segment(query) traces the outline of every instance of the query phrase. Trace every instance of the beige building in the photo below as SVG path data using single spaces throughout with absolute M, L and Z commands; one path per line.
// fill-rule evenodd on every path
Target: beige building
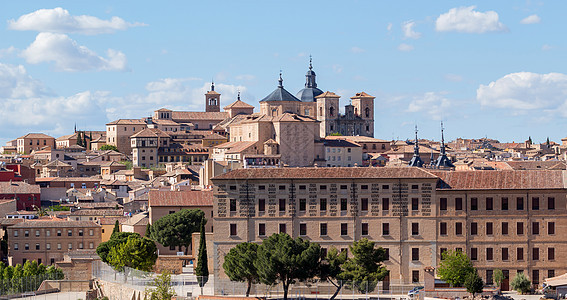
M 145 167 L 150 168 L 158 166 L 158 149 L 169 146 L 171 137 L 161 129 L 147 128 L 130 137 L 133 159 L 133 165 L 139 167 Z
M 131 147 L 130 136 L 131 136 L 147 128 L 147 125 L 145 121 L 141 119 L 120 119 L 106 124 L 106 144 L 116 146 L 120 152 L 130 156 L 132 148 Z
M 9 248 L 8 253 L 9 264 L 13 266 L 17 264 L 23 264 L 28 260 L 50 265 L 63 260 L 64 255 L 69 252 L 76 249 L 95 249 L 101 241 L 101 227 L 93 222 L 89 221 L 73 221 L 45 220 L 27 220 L 14 225 L 7 228 Z
M 33 151 L 38 151 L 45 147 L 49 147 L 55 149 L 56 147 L 55 138 L 42 133 L 30 133 L 17 138 L 17 152 L 23 154 L 29 154 Z
M 362 157 L 363 159 L 362 147 L 357 144 L 344 140 L 329 140 L 324 140 L 326 167 L 347 167 L 362 166 Z
M 510 279 L 519 271 L 526 272 L 535 284 L 541 283 L 543 279 L 567 272 L 567 250 L 562 245 L 567 242 L 567 236 L 561 233 L 567 226 L 565 171 L 507 171 L 431 172 L 424 169 L 406 167 L 402 168 L 310 168 L 240 169 L 213 178 L 214 192 L 215 247 L 219 253 L 227 253 L 234 246 L 243 241 L 260 242 L 274 233 L 285 232 L 294 237 L 301 237 L 320 244 L 324 250 L 333 247 L 346 250 L 353 241 L 366 237 L 387 250 L 389 257 L 385 264 L 391 273 L 385 284 L 409 284 L 423 281 L 425 267 L 438 267 L 443 251 L 460 249 L 469 255 L 484 281 L 490 283 L 493 270 L 500 267 L 508 277 L 501 286 L 506 291 Z M 216 264 L 215 275 L 223 277 L 222 267 L 223 259 L 221 255 Z

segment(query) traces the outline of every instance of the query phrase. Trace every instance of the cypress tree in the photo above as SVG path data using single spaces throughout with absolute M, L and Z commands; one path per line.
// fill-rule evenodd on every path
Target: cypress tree
M 201 223 L 200 236 L 200 240 L 198 257 L 197 266 L 195 272 L 198 279 L 199 286 L 201 287 L 201 294 L 203 294 L 203 286 L 207 283 L 209 274 L 208 266 L 207 251 L 206 247 L 205 230 L 205 225 L 206 221 L 204 216 Z
M 120 232 L 119 221 L 117 220 L 116 219 L 112 234 L 110 235 L 112 236 L 116 234 L 114 233 L 118 233 Z

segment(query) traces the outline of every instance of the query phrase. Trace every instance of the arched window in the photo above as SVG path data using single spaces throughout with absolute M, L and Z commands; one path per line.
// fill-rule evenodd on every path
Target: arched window
M 334 115 L 334 109 L 335 111 L 334 107 L 330 107 L 329 112 L 329 114 L 332 118 Z
M 358 108 L 355 107 L 354 114 L 357 115 L 358 115 Z
M 272 115 L 273 117 L 277 116 L 277 109 L 272 109 Z
M 319 115 L 322 116 L 323 116 L 323 109 L 321 106 L 319 110 Z
M 370 117 L 370 110 L 367 106 L 365 109 L 365 117 L 368 118 Z

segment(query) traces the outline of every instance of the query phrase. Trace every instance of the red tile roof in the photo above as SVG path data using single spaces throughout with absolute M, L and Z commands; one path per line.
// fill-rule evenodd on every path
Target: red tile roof
M 310 167 L 308 168 L 286 168 L 254 169 L 239 169 L 214 177 L 213 180 L 240 179 L 285 179 L 290 178 L 297 179 L 330 178 L 328 179 L 341 178 L 349 179 L 354 178 L 389 178 L 393 179 L 404 178 L 429 178 L 433 179 L 438 177 L 423 169 L 406 167 L 402 168 L 370 168 L 338 167 L 332 168 L 324 167 L 318 168 Z
M 59 221 L 51 219 L 47 219 L 43 220 L 26 220 L 23 222 L 14 225 L 10 228 L 18 229 L 16 228 L 76 228 L 95 227 L 99 227 L 101 226 L 91 221 Z
M 219 122 L 229 117 L 229 114 L 226 112 L 192 112 L 172 111 L 172 119 L 177 122 L 183 122 L 187 121 L 190 122 L 193 120 L 208 120 L 215 121 Z
M 0 194 L 40 194 L 40 186 L 38 185 L 33 185 L 23 182 L 0 182 Z
M 512 171 L 508 170 L 496 171 L 486 170 L 488 171 L 430 171 L 435 175 L 439 176 L 440 180 L 437 186 L 440 189 L 470 190 L 507 189 L 564 189 L 563 171 L 553 170 L 521 170 L 523 171 L 516 170 Z
M 166 191 L 150 190 L 149 195 L 149 206 L 152 207 L 164 207 L 173 206 L 177 207 L 181 206 L 186 207 L 190 207 L 213 206 L 213 195 L 212 191 Z

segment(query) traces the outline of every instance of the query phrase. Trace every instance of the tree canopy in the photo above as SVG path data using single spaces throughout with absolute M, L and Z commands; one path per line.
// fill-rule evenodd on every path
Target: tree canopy
M 473 266 L 471 261 L 466 254 L 461 251 L 449 251 L 442 254 L 442 260 L 438 268 L 437 273 L 440 278 L 450 284 L 454 287 L 462 287 L 468 274 L 472 272 L 476 272 Z
M 184 209 L 177 212 L 165 216 L 153 223 L 150 229 L 152 239 L 166 247 L 175 246 L 181 250 L 181 247 L 185 247 L 185 254 L 188 254 L 188 250 L 192 242 L 192 234 L 200 229 L 200 225 L 202 221 L 206 223 L 206 219 L 202 210 L 196 209 Z
M 341 274 L 342 279 L 353 281 L 355 287 L 362 291 L 373 291 L 378 281 L 383 280 L 389 273 L 388 269 L 380 263 L 387 259 L 385 250 L 380 247 L 376 248 L 374 242 L 364 238 L 359 241 L 356 241 L 349 247 L 353 257 L 348 259 L 342 266 L 343 271 Z
M 118 153 L 118 149 L 117 147 L 113 145 L 109 145 L 107 144 L 108 145 L 103 145 L 98 149 L 102 151 L 110 150 L 117 151 Z
M 155 288 L 146 288 L 145 293 L 149 300 L 161 300 L 165 299 L 169 300 L 175 295 L 175 291 L 172 287 L 171 280 L 171 275 L 166 271 L 159 275 L 155 277 L 151 285 Z
M 249 296 L 252 283 L 258 282 L 258 274 L 254 262 L 257 258 L 258 245 L 254 243 L 244 242 L 231 249 L 224 259 L 223 268 L 227 276 L 233 281 L 247 281 L 247 286 L 246 297 Z
M 112 234 L 110 239 L 106 242 L 100 243 L 96 250 L 96 252 L 104 263 L 109 263 L 107 257 L 111 249 L 118 245 L 126 242 L 129 236 L 133 236 L 140 237 L 139 233 L 121 232 L 117 232 L 119 233 Z
M 318 272 L 318 268 L 320 261 L 321 250 L 319 245 L 299 238 L 293 239 L 288 235 L 284 233 L 275 234 L 264 240 L 258 249 L 257 258 L 254 264 L 258 272 L 260 281 L 266 284 L 271 285 L 278 282 L 282 282 L 284 294 L 284 300 L 287 300 L 288 286 L 298 280 L 302 281 L 315 276 Z
M 518 292 L 522 294 L 525 294 L 531 291 L 531 282 L 523 272 L 518 272 L 514 278 L 511 283 L 511 287 Z
M 323 280 L 327 280 L 336 287 L 336 291 L 331 297 L 330 299 L 333 300 L 338 294 L 345 282 L 344 274 L 342 268 L 343 264 L 347 261 L 347 252 L 343 251 L 339 252 L 336 248 L 332 247 L 328 252 L 321 262 L 320 268 L 320 272 L 319 277 Z
M 126 242 L 118 244 L 110 249 L 107 258 L 109 264 L 115 269 L 119 271 L 124 271 L 124 267 L 127 267 L 144 271 L 151 271 L 152 268 L 157 258 L 157 247 L 153 241 L 138 235 L 129 235 Z
M 474 295 L 478 293 L 482 293 L 484 284 L 482 280 L 475 269 L 475 270 L 467 275 L 465 279 L 465 283 L 464 284 L 467 290 L 467 292 L 471 293 L 474 299 Z

